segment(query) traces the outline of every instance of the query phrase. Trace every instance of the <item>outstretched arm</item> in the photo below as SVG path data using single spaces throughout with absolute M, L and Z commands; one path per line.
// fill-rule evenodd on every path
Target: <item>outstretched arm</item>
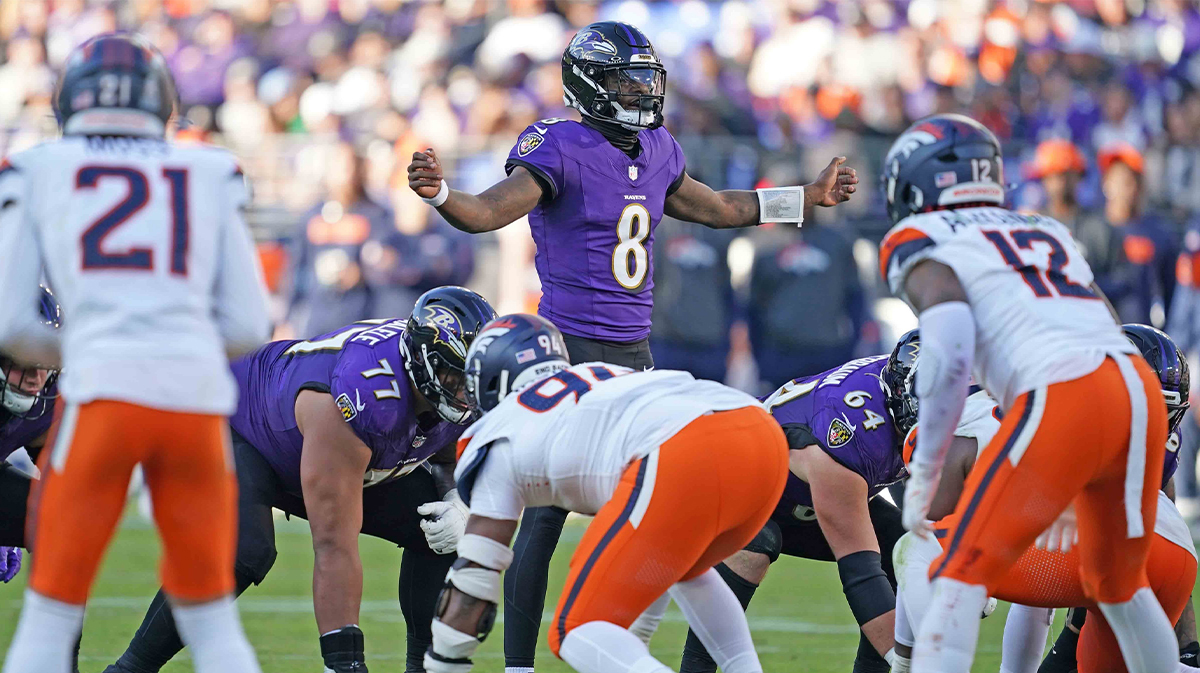
M 677 219 L 695 222 L 714 229 L 747 227 L 774 220 L 760 213 L 760 198 L 757 190 L 728 190 L 716 191 L 685 174 L 679 188 L 667 197 L 663 208 L 666 214 Z M 835 157 L 812 184 L 789 189 L 797 190 L 795 195 L 783 195 L 784 199 L 791 197 L 798 217 L 809 206 L 833 206 L 848 200 L 855 191 L 858 180 L 855 169 L 841 166 L 846 157 Z
M 423 152 L 415 152 L 408 168 L 409 186 L 424 199 L 440 199 L 441 190 L 447 191 L 444 201 L 435 206 L 444 219 L 457 229 L 470 233 L 481 233 L 497 230 L 526 215 L 536 207 L 543 195 L 542 187 L 529 171 L 522 167 L 516 167 L 509 176 L 478 195 L 474 195 L 448 188 L 443 178 L 442 165 L 432 147 Z

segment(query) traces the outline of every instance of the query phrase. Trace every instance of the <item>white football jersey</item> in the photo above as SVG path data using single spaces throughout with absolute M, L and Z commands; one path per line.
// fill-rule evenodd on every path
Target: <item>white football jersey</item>
M 1035 214 L 1022 214 L 1001 208 L 985 207 L 930 212 L 910 216 L 896 224 L 881 243 L 880 264 L 894 294 L 908 299 L 903 293 L 906 276 L 918 262 L 930 258 L 951 268 L 962 284 L 973 312 L 976 330 L 975 379 L 1008 409 L 1018 395 L 1049 384 L 1076 379 L 1097 369 L 1108 354 L 1137 352 L 1111 316 L 1103 300 L 1092 292 L 1093 274 L 1064 225 L 1051 218 Z
M 166 410 L 228 414 L 236 408 L 236 384 L 229 371 L 227 356 L 249 350 L 267 339 L 269 327 L 265 292 L 252 239 L 240 212 L 247 200 L 245 181 L 231 154 L 207 146 L 180 146 L 155 138 L 68 136 L 9 157 L 0 173 L 0 286 L 0 347 L 17 357 L 43 363 L 53 347 L 34 310 L 37 287 L 43 271 L 64 310 L 61 334 L 62 394 L 70 403 L 115 399 Z
M 573 366 L 507 397 L 465 432 L 459 441 L 466 444 L 455 474 L 461 485 L 468 484 L 472 513 L 497 519 L 518 519 L 522 508 L 553 505 L 584 514 L 595 514 L 611 497 L 628 464 L 651 453 L 696 418 L 710 412 L 761 406 L 754 397 L 712 381 L 696 380 L 686 372 L 666 370 L 637 371 L 597 362 Z

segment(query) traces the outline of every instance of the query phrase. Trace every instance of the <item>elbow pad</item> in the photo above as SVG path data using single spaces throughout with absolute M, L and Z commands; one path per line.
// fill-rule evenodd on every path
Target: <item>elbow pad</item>
M 844 556 L 837 561 L 839 573 L 845 596 L 857 623 L 861 626 L 895 609 L 895 593 L 882 568 L 880 552 L 864 550 Z

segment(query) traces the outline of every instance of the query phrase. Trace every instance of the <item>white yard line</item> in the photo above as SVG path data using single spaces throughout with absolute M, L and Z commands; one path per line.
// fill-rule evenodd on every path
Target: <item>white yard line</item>
M 780 617 L 752 617 L 748 621 L 753 631 L 807 634 L 858 634 L 858 628 L 849 624 L 825 624 Z M 296 596 L 297 597 L 243 598 L 236 602 L 242 614 L 312 614 L 312 597 Z M 90 599 L 88 609 L 94 611 L 143 611 L 149 606 L 150 596 L 128 597 L 109 596 Z M 363 600 L 360 611 L 374 616 L 395 615 L 397 621 L 401 621 L 399 605 L 395 600 Z M 679 624 L 686 623 L 682 614 L 673 608 L 665 615 L 664 622 Z M 6 607 L 16 609 L 21 606 L 21 600 L 15 599 L 1 602 Z M 553 612 L 545 612 L 542 621 L 547 624 L 553 617 Z M 503 623 L 503 613 L 497 621 Z

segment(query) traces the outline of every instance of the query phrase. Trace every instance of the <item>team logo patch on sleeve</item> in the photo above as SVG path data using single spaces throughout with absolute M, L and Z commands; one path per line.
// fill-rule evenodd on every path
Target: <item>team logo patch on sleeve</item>
M 544 136 L 531 132 L 524 135 L 520 140 L 518 144 L 518 155 L 522 157 L 527 155 L 542 144 L 544 141 Z
M 355 405 L 350 399 L 347 394 L 343 393 L 336 398 L 335 402 L 337 407 L 343 416 L 344 420 L 348 422 L 357 416 L 358 411 Z
M 828 431 L 827 444 L 829 448 L 835 448 L 840 447 L 846 444 L 853 438 L 854 430 L 852 426 L 841 419 L 835 418 L 831 423 Z

